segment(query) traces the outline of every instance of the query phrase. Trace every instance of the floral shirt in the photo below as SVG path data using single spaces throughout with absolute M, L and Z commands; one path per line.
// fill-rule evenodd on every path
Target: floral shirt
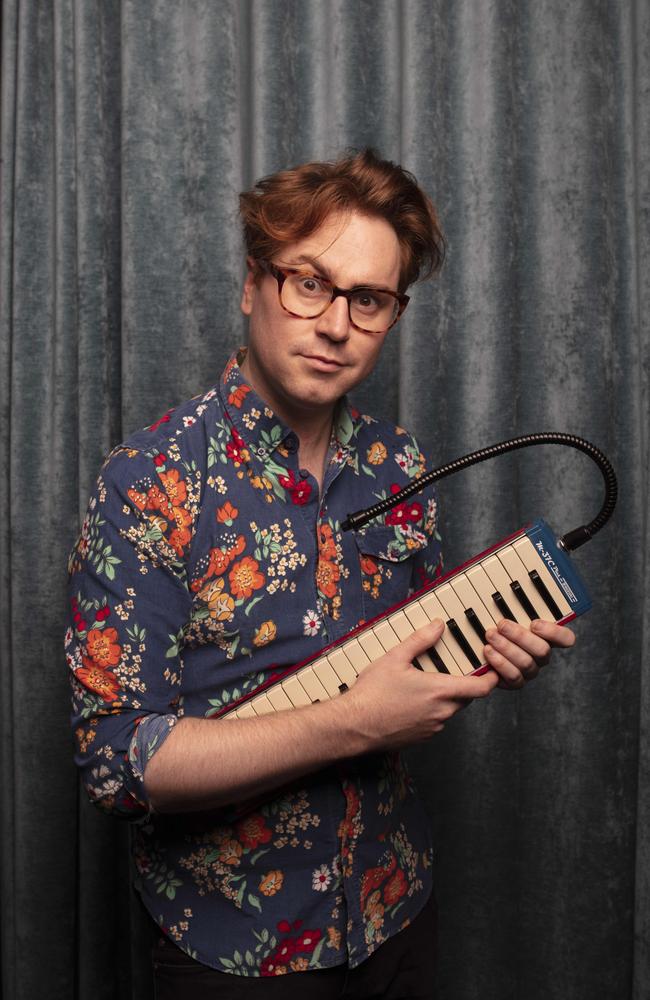
M 217 387 L 168 413 L 112 452 L 102 470 L 69 565 L 71 621 L 66 637 L 67 660 L 71 671 L 76 759 L 90 797 L 107 812 L 135 820 L 134 850 L 138 887 L 147 908 L 166 934 L 196 959 L 219 970 L 241 975 L 264 976 L 359 962 L 418 915 L 431 891 L 431 852 L 423 810 L 399 755 L 370 755 L 309 775 L 263 800 L 209 812 L 164 816 L 151 811 L 143 782 L 144 767 L 183 715 L 210 718 L 263 683 L 276 670 L 308 658 L 364 621 L 376 617 L 428 581 L 440 567 L 435 495 L 429 490 L 357 532 L 339 530 L 344 517 L 403 486 L 424 467 L 417 445 L 405 431 L 362 415 L 341 401 L 334 426 L 323 488 L 298 464 L 298 439 L 245 382 L 236 357 L 231 358 Z M 231 724 L 215 717 L 214 726 Z

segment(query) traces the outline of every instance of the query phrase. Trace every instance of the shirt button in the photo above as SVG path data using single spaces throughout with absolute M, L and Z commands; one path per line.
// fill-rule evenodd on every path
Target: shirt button
M 285 440 L 285 447 L 289 453 L 293 453 L 297 452 L 298 448 L 298 441 L 295 435 L 290 434 Z
M 306 469 L 300 469 L 299 472 L 300 478 L 303 480 L 309 478 L 310 472 Z

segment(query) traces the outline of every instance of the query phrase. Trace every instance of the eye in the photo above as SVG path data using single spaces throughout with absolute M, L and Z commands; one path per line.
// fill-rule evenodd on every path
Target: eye
M 361 289 L 354 293 L 352 302 L 354 307 L 362 311 L 366 314 L 371 314 L 377 311 L 383 306 L 386 296 L 381 296 L 381 293 L 376 293 L 369 289 Z
M 319 297 L 330 294 L 329 289 L 322 280 L 313 275 L 296 275 L 293 279 L 295 286 L 302 296 L 310 298 Z

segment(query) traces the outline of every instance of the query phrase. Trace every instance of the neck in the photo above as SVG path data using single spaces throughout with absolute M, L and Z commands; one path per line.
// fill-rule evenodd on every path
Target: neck
M 288 400 L 269 398 L 269 393 L 264 391 L 263 387 L 259 387 L 248 358 L 246 356 L 239 366 L 246 380 L 264 401 L 269 404 L 277 416 L 296 433 L 299 440 L 298 460 L 301 468 L 305 468 L 316 478 L 321 489 L 323 483 L 325 463 L 332 431 L 334 416 L 338 403 L 312 409 L 303 408 Z

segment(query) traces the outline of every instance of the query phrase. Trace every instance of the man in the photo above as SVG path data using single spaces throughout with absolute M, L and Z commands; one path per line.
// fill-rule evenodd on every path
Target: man
M 158 997 L 281 996 L 431 996 L 435 925 L 431 897 L 431 853 L 421 809 L 398 755 L 400 747 L 429 738 L 472 699 L 489 695 L 497 683 L 516 688 L 536 674 L 554 646 L 572 645 L 572 633 L 551 623 L 534 623 L 529 630 L 508 621 L 489 631 L 485 660 L 494 669 L 481 677 L 422 673 L 412 662 L 440 639 L 445 625 L 436 620 L 366 668 L 345 695 L 254 718 L 212 719 L 224 707 L 249 694 L 282 666 L 301 661 L 397 603 L 435 574 L 441 558 L 432 490 L 357 533 L 339 530 L 343 517 L 408 483 L 424 466 L 417 445 L 403 430 L 354 412 L 345 398 L 373 369 L 385 338 L 407 304 L 406 287 L 442 262 L 442 240 L 431 204 L 409 174 L 367 151 L 332 164 L 307 164 L 266 179 L 241 198 L 248 266 L 241 306 L 249 321 L 248 348 L 230 361 L 217 387 L 173 411 L 113 451 L 102 471 L 71 565 L 72 626 L 68 633 L 79 762 L 91 797 L 114 814 L 136 818 L 135 857 L 143 902 L 164 933 L 154 955 Z

